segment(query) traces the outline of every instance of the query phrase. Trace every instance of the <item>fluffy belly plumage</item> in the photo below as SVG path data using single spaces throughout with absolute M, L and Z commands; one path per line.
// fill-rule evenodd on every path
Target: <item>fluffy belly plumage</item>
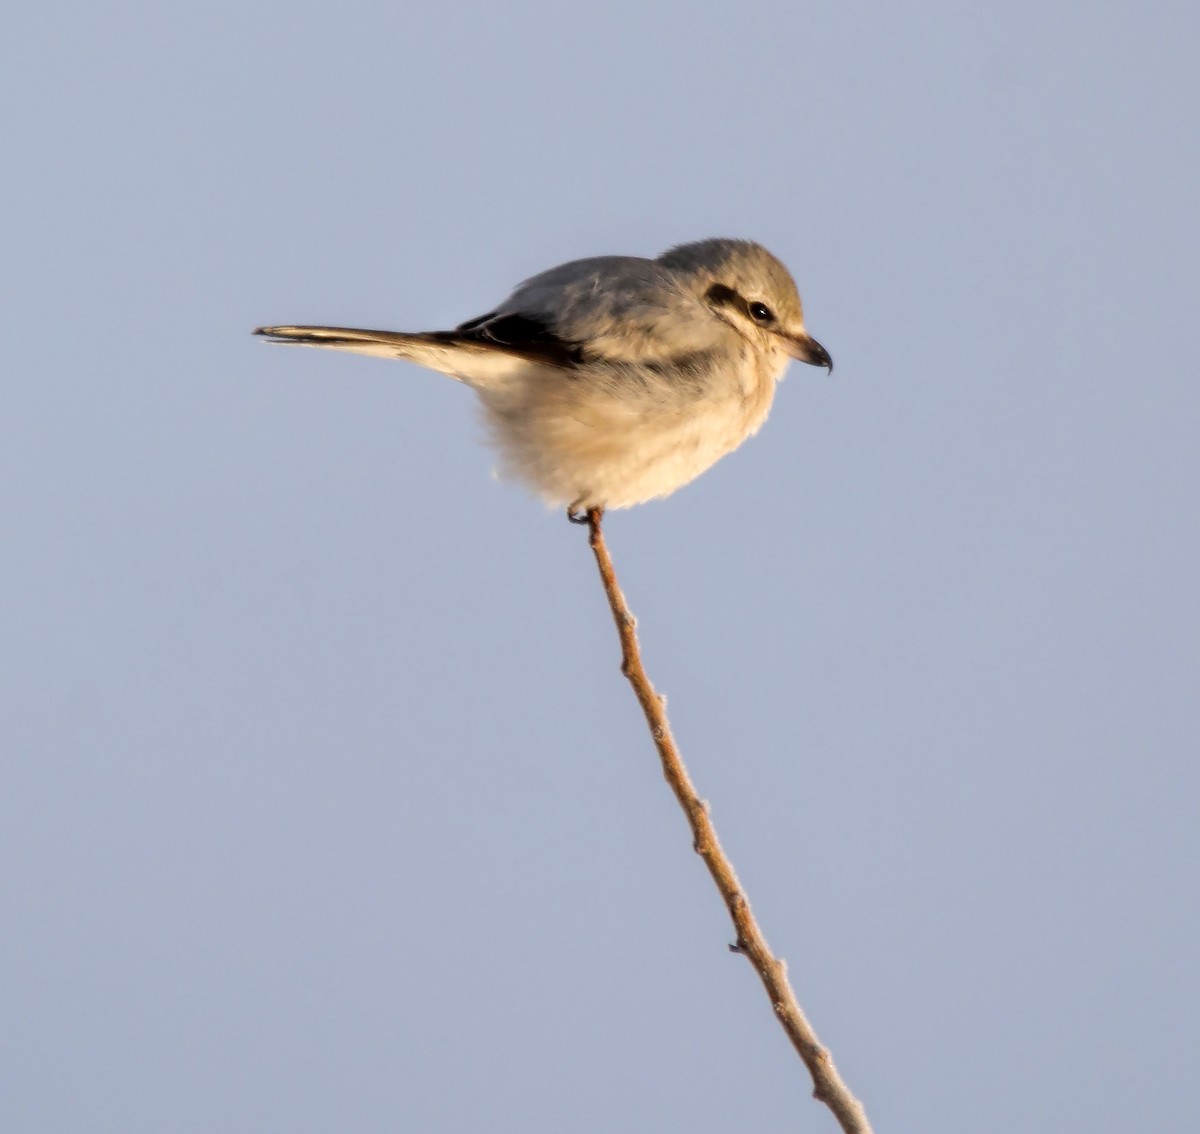
M 500 454 L 502 473 L 526 483 L 550 505 L 578 508 L 624 508 L 667 495 L 694 479 L 758 430 L 769 411 L 774 385 L 773 376 L 759 383 L 753 398 L 737 392 L 719 397 L 698 397 L 668 388 L 645 388 L 632 398 L 627 387 L 621 390 L 580 389 L 556 374 L 553 388 L 533 391 L 529 383 L 503 391 L 479 389 L 489 433 Z

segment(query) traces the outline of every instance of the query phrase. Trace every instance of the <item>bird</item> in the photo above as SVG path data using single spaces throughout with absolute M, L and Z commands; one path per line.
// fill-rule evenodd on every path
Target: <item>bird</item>
M 667 496 L 700 475 L 758 431 L 768 416 L 777 384 L 792 359 L 833 371 L 830 353 L 806 331 L 798 288 L 785 265 L 758 242 L 718 237 L 677 245 L 653 259 L 633 256 L 600 256 L 563 263 L 522 282 L 497 307 L 450 330 L 413 333 L 324 326 L 259 326 L 253 333 L 269 341 L 405 360 L 452 377 L 475 391 L 503 473 L 520 481 L 551 505 L 564 508 L 574 522 Z

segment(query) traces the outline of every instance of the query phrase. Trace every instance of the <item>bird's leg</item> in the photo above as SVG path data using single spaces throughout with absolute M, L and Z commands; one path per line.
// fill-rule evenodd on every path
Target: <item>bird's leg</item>
M 583 526 L 589 526 L 594 533 L 599 530 L 604 511 L 603 507 L 594 506 L 584 508 L 582 502 L 582 497 L 567 507 L 567 518 L 571 523 Z
M 580 496 L 567 507 L 567 517 L 570 522 L 579 525 L 587 525 L 589 522 L 589 513 L 591 509 L 584 507 L 584 501 L 586 497 Z

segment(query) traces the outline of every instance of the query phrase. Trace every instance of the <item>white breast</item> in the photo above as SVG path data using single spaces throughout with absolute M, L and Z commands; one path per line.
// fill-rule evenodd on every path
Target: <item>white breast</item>
M 776 380 L 787 359 L 763 358 L 748 351 L 731 366 L 700 381 L 683 382 L 634 368 L 584 369 L 573 374 L 527 363 L 516 381 L 477 388 L 491 437 L 499 449 L 503 472 L 525 482 L 553 506 L 622 508 L 667 495 L 688 483 L 758 430 L 769 412 Z

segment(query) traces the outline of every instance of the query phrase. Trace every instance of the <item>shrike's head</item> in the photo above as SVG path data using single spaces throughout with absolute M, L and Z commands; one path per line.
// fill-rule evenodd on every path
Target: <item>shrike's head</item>
M 659 257 L 659 263 L 673 272 L 720 317 L 756 346 L 769 352 L 781 352 L 803 362 L 832 370 L 832 360 L 826 350 L 805 331 L 801 301 L 795 283 L 786 267 L 761 245 L 747 240 L 711 239 L 674 247 Z

